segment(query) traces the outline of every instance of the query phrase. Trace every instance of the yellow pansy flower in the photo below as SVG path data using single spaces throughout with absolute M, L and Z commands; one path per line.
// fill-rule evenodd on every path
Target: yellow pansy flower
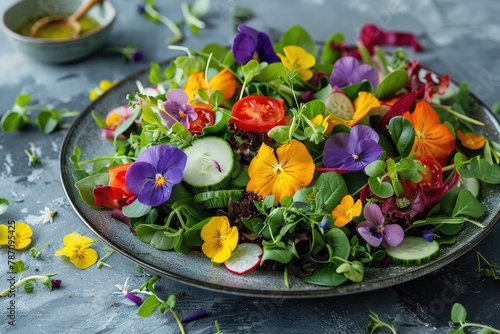
M 293 196 L 297 190 L 309 185 L 312 181 L 315 168 L 314 162 L 312 158 L 304 144 L 297 140 L 293 139 L 289 144 L 282 145 L 275 150 L 266 144 L 262 144 L 249 166 L 248 172 L 250 179 L 247 185 L 247 190 L 252 191 L 263 197 L 270 195 L 275 195 L 274 205 L 287 196 Z
M 329 119 L 331 115 L 325 116 L 320 114 L 311 119 L 311 123 L 315 126 L 322 125 L 324 128 L 322 132 L 323 134 L 331 132 L 332 128 L 329 127 Z M 329 130 L 329 132 L 326 131 Z
M 218 90 L 223 94 L 224 100 L 228 100 L 232 98 L 236 90 L 237 86 L 237 82 L 233 75 L 229 69 L 223 69 L 208 81 L 208 85 L 211 92 Z M 195 72 L 189 76 L 183 89 L 188 95 L 190 99 L 197 96 L 198 89 L 207 90 L 207 86 L 205 78 L 204 72 Z
M 299 74 L 302 79 L 306 81 L 312 78 L 314 72 L 309 69 L 316 64 L 316 60 L 314 56 L 301 47 L 293 45 L 283 47 L 283 51 L 284 55 L 277 53 L 283 64 L 286 68 L 292 71 L 294 70 L 298 70 Z
M 26 248 L 31 242 L 31 237 L 33 233 L 31 228 L 28 224 L 21 222 L 16 222 L 13 224 L 8 226 L 6 225 L 0 225 L 0 245 L 6 245 L 10 248 L 13 247 L 20 250 Z
M 223 263 L 231 256 L 231 252 L 236 248 L 238 241 L 238 230 L 235 226 L 231 227 L 228 218 L 225 216 L 218 216 L 210 219 L 210 221 L 201 229 L 201 237 L 204 241 L 202 248 L 203 253 L 208 257 L 212 259 L 213 262 L 219 263 Z
M 91 238 L 83 236 L 78 233 L 72 233 L 65 236 L 63 242 L 65 246 L 55 252 L 55 256 L 63 256 L 69 257 L 70 261 L 77 267 L 81 269 L 85 269 L 95 264 L 98 258 L 98 255 L 96 251 L 90 247 L 94 242 Z
M 98 87 L 93 88 L 89 94 L 89 99 L 90 101 L 94 101 L 105 92 L 112 88 L 113 87 L 119 82 L 117 81 L 102 80 L 99 85 Z
M 341 203 L 336 206 L 332 212 L 332 215 L 335 220 L 334 225 L 338 227 L 342 227 L 352 221 L 354 217 L 360 216 L 362 211 L 362 203 L 359 198 L 355 203 L 352 195 L 345 195 L 341 201 Z

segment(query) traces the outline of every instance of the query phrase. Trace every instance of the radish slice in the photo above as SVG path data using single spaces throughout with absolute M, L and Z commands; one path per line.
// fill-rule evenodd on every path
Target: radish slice
M 238 274 L 244 274 L 249 272 L 254 269 L 259 265 L 263 252 L 262 248 L 258 244 L 250 243 L 243 243 L 238 245 L 232 256 L 228 260 L 223 263 L 226 269 L 233 273 Z

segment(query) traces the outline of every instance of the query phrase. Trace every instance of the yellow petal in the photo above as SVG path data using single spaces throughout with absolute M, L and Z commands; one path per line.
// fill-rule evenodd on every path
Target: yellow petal
M 225 242 L 229 247 L 232 252 L 236 247 L 238 243 L 239 233 L 238 235 L 238 230 L 236 226 L 234 226 L 230 228 L 228 232 L 226 232 L 225 237 L 226 237 Z
M 58 249 L 54 254 L 55 256 L 59 256 L 66 255 L 67 247 L 65 247 Z
M 0 245 L 7 245 L 8 241 L 8 228 L 7 226 L 2 224 L 1 226 L 0 224 Z
M 348 126 L 353 126 L 362 119 L 369 113 L 372 108 L 380 107 L 380 102 L 373 94 L 366 92 L 358 92 L 358 96 L 354 102 L 353 102 L 355 113 L 354 113 L 352 121 L 348 122 Z
M 219 245 L 219 240 L 215 239 L 211 239 L 207 241 L 205 241 L 202 245 L 202 251 L 205 255 L 206 256 L 211 259 L 215 257 L 218 253 L 220 244 Z
M 27 238 L 31 237 L 33 233 L 31 228 L 28 224 L 21 222 L 16 222 L 14 225 L 15 233 L 23 238 Z
M 212 261 L 218 263 L 222 263 L 229 259 L 231 255 L 231 248 L 225 243 L 223 243 L 219 249 L 217 253 L 212 259 Z
M 185 84 L 183 89 L 189 97 L 190 100 L 195 98 L 196 95 L 197 97 L 197 90 L 200 89 L 206 90 L 206 84 L 203 72 L 195 72 L 190 75 L 187 80 Z
M 70 257 L 70 261 L 77 267 L 81 269 L 85 269 L 91 266 L 95 263 L 97 262 L 98 256 L 97 252 L 93 249 L 92 248 L 89 248 L 82 250 L 79 252 L 80 256 L 79 256 L 75 253 Z
M 217 216 L 212 218 L 211 218 L 209 222 L 202 228 L 201 233 L 201 238 L 206 241 L 214 238 L 218 238 L 227 231 L 230 227 L 228 219 L 226 216 Z

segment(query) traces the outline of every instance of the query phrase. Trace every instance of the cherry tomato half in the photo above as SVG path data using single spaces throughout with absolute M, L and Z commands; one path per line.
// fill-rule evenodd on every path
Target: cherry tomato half
M 230 121 L 235 124 L 236 128 L 243 130 L 257 132 L 267 132 L 272 128 L 276 126 L 285 124 L 285 116 L 284 101 L 281 99 L 276 99 L 264 96 L 256 95 L 250 95 L 239 100 L 233 105 L 231 113 L 234 118 Z
M 423 178 L 419 183 L 420 186 L 425 189 L 433 186 L 441 184 L 443 181 L 443 177 L 442 168 L 440 164 L 434 159 L 430 157 L 423 158 L 418 158 L 421 162 L 427 172 L 426 174 L 421 174 Z
M 189 131 L 193 134 L 200 134 L 206 126 L 210 126 L 214 124 L 214 114 L 212 110 L 207 107 L 201 106 L 195 106 L 194 109 L 195 111 L 198 115 L 197 119 L 194 120 L 189 122 Z

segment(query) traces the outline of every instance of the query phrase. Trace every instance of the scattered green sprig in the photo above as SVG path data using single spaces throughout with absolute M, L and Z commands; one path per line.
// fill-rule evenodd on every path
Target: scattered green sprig
M 0 293 L 0 297 L 3 297 L 13 292 L 13 288 L 17 288 L 20 286 L 24 286 L 25 293 L 32 293 L 34 289 L 34 284 L 38 284 L 38 281 L 51 290 L 52 290 L 52 281 L 51 277 L 56 276 L 57 273 L 42 275 L 35 275 L 23 278 L 23 274 L 28 268 L 22 260 L 14 260 L 9 266 L 10 272 L 19 274 L 18 280 L 13 284 L 11 283 L 9 287 Z
M 496 280 L 500 280 L 500 275 L 496 272 L 500 270 L 500 266 L 491 263 L 479 252 L 477 252 L 477 256 L 478 262 L 477 272 L 481 273 L 486 277 L 491 277 L 495 279 Z M 485 262 L 484 266 L 483 267 L 482 262 Z
M 111 266 L 103 261 L 107 260 L 114 252 L 115 254 L 115 250 L 104 248 L 106 249 L 104 249 L 107 254 L 103 256 L 103 257 L 99 259 L 97 263 L 97 267 L 100 268 L 103 266 L 105 266 L 109 268 L 111 268 Z
M 28 163 L 29 167 L 34 167 L 38 165 L 42 162 L 40 157 L 36 154 L 34 144 L 32 143 L 30 143 L 30 148 L 29 150 L 25 149 L 24 151 L 28 158 Z
M 391 319 L 386 322 L 382 321 L 376 313 L 371 310 L 369 315 L 370 321 L 368 325 L 367 332 L 371 334 L 374 333 L 380 329 L 385 328 L 389 329 L 391 333 L 396 334 L 397 334 L 396 330 L 393 324 L 394 320 L 395 319 Z
M 30 105 L 31 101 L 31 94 L 21 94 L 16 97 L 13 107 L 3 115 L 0 121 L 0 129 L 6 133 L 10 133 L 20 129 L 27 124 L 35 124 L 43 134 L 50 134 L 58 127 L 64 118 L 77 116 L 79 112 L 66 109 L 56 109 L 49 105 L 37 106 Z M 36 113 L 36 117 L 30 117 L 32 113 Z
M 47 243 L 38 248 L 32 247 L 30 250 L 30 252 L 33 258 L 37 258 L 41 256 L 42 252 L 43 249 L 47 247 L 48 247 L 49 244 Z
M 475 327 L 480 329 L 480 334 L 493 333 L 500 333 L 500 330 L 491 327 L 486 325 L 475 323 L 470 323 L 466 321 L 467 313 L 466 309 L 461 303 L 456 303 L 452 306 L 451 315 L 451 321 L 456 324 L 461 326 L 448 332 L 451 334 L 465 334 L 465 328 L 470 327 Z

